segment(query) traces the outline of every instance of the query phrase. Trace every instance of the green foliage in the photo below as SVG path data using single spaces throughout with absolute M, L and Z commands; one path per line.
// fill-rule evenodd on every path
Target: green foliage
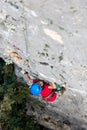
M 0 83 L 1 85 L 4 81 L 3 80 L 3 66 L 5 65 L 4 60 L 3 61 L 0 57 Z
M 45 44 L 44 48 L 44 52 L 45 50 L 47 53 L 48 49 L 49 48 L 51 47 L 47 44 Z
M 53 20 L 50 20 L 50 24 L 53 24 Z
M 65 30 L 64 27 L 60 26 L 59 27 L 60 30 Z
M 28 86 L 22 83 L 23 82 L 19 82 L 18 83 L 17 78 L 14 72 L 14 65 L 12 64 L 6 65 L 4 61 L 0 58 L 0 107 L 1 111 L 0 120 L 2 125 L 2 129 L 5 130 L 40 130 L 39 124 L 38 126 L 35 120 L 35 117 L 26 116 L 26 103 L 29 99 L 29 90 Z

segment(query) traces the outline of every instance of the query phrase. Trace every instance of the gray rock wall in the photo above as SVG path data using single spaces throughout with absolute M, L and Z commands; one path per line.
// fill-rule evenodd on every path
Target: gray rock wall
M 1 0 L 0 3 L 0 55 L 8 62 L 14 61 L 18 66 L 23 68 L 27 70 L 33 77 L 36 76 L 39 78 L 46 80 L 50 82 L 57 82 L 61 84 L 65 82 L 67 83 L 66 88 L 66 92 L 63 96 L 58 98 L 56 102 L 52 104 L 47 104 L 48 109 L 55 113 L 60 113 L 69 119 L 72 123 L 76 124 L 76 120 L 78 122 L 77 125 L 87 129 L 86 127 L 87 121 L 87 42 L 87 20 L 86 16 L 87 12 L 87 1 L 77 0 L 39 0 L 19 0 L 21 1 L 15 0 Z M 18 63 L 12 59 L 9 55 L 9 51 L 16 51 L 23 59 L 23 63 Z

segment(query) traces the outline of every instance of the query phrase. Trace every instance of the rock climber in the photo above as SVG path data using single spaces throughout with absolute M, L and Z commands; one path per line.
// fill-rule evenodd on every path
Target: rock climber
M 24 74 L 27 80 L 31 82 L 32 84 L 30 88 L 30 92 L 34 95 L 36 96 L 41 95 L 44 101 L 50 102 L 54 102 L 57 98 L 57 96 L 63 95 L 66 89 L 64 89 L 66 88 L 59 85 L 60 84 L 52 83 L 50 84 L 43 81 L 44 80 L 31 79 L 28 73 L 25 71 Z
M 44 101 L 50 102 L 54 102 L 57 98 L 57 96 L 63 95 L 66 89 L 64 89 L 66 88 L 58 84 L 54 83 L 49 84 L 49 83 L 44 82 L 43 80 L 31 79 L 28 73 L 29 72 L 27 72 L 23 70 L 23 72 L 27 80 L 32 83 L 31 87 L 30 88 L 31 95 L 32 94 L 36 96 L 41 95 Z M 23 60 L 17 53 L 13 51 L 14 52 L 10 52 L 10 54 L 9 54 L 11 58 L 16 62 L 14 63 L 21 63 Z

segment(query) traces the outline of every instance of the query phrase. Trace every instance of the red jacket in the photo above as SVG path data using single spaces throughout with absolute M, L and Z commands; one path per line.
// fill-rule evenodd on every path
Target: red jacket
M 49 84 L 45 83 L 44 83 L 42 92 L 40 93 L 44 100 L 46 100 L 44 99 L 50 95 L 53 94 L 52 95 L 48 100 L 46 101 L 51 102 L 52 102 L 56 100 L 57 96 L 57 94 L 55 93 L 51 94 L 53 93 L 52 92 L 53 89 L 50 89 L 48 88 Z M 33 80 L 33 84 L 34 83 L 38 82 L 38 80 Z

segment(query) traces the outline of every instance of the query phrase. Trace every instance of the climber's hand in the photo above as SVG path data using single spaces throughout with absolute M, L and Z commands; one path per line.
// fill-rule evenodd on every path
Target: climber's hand
M 56 84 L 55 83 L 51 83 L 50 87 L 49 85 L 48 88 L 52 89 L 56 89 Z

